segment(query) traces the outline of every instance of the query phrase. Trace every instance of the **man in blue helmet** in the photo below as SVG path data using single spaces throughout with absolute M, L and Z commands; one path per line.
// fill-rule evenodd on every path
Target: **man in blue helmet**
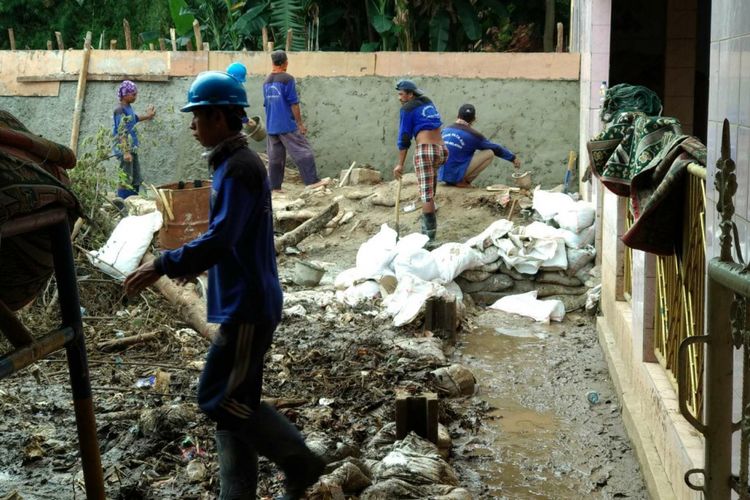
M 246 82 L 247 72 L 247 68 L 241 63 L 235 62 L 230 64 L 227 68 L 226 72 L 232 76 L 240 82 L 244 84 Z
M 298 167 L 302 181 L 309 189 L 328 184 L 329 178 L 321 180 L 318 176 L 312 147 L 306 137 L 307 129 L 302 120 L 295 80 L 287 71 L 288 59 L 286 52 L 278 49 L 271 54 L 273 68 L 263 84 L 264 104 L 266 115 L 267 149 L 271 187 L 275 191 L 281 191 L 284 175 L 287 152 Z
M 257 154 L 249 149 L 241 130 L 247 99 L 243 85 L 226 73 L 213 71 L 201 73 L 193 82 L 188 93 L 188 104 L 180 110 L 193 113 L 190 128 L 194 137 L 208 150 L 208 162 L 213 172 L 209 226 L 206 232 L 181 248 L 164 252 L 155 260 L 141 266 L 125 279 L 125 292 L 134 295 L 166 274 L 170 278 L 187 278 L 209 270 L 209 282 L 207 303 L 208 321 L 221 324 L 212 342 L 198 388 L 198 405 L 217 425 L 216 437 L 220 477 L 220 499 L 256 499 L 258 454 L 266 456 L 280 467 L 286 475 L 286 500 L 302 498 L 307 487 L 315 482 L 324 468 L 324 462 L 308 449 L 301 435 L 292 424 L 261 399 L 264 355 L 271 344 L 273 333 L 281 318 L 282 294 L 277 271 L 274 245 L 270 187 L 265 167 Z
M 429 237 L 430 244 L 435 242 L 437 227 L 434 198 L 437 180 L 437 168 L 447 160 L 448 152 L 445 146 L 440 131 L 442 123 L 438 110 L 429 98 L 410 80 L 400 80 L 396 86 L 401 104 L 399 129 L 397 142 L 399 161 L 393 169 L 394 177 L 401 178 L 409 147 L 413 137 L 417 143 L 414 155 L 414 164 L 422 207 L 422 233 Z
M 461 187 L 470 187 L 472 183 L 482 171 L 490 165 L 496 156 L 513 163 L 516 170 L 522 164 L 515 154 L 501 145 L 492 142 L 487 139 L 472 126 L 476 119 L 476 110 L 472 104 L 464 104 L 459 108 L 456 122 L 442 129 L 442 136 L 449 151 L 449 156 L 447 161 L 439 170 L 438 180 L 452 186 Z

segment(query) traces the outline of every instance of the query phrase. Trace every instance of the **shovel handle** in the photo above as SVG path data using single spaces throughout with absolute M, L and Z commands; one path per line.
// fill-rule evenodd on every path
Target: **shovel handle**
M 399 232 L 399 228 L 400 206 L 400 200 L 402 185 L 402 178 L 399 178 L 398 180 L 396 197 L 395 202 L 395 222 L 397 234 Z

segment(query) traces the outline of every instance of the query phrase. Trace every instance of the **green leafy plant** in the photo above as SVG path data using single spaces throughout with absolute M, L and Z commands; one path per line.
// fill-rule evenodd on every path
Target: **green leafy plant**
M 283 47 L 283 43 L 286 39 L 287 32 L 291 29 L 293 34 L 292 45 L 292 50 L 305 50 L 306 46 L 304 28 L 305 30 L 304 16 L 305 6 L 301 0 L 273 0 L 270 6 L 271 11 L 269 23 L 273 29 L 275 39 L 278 46 Z

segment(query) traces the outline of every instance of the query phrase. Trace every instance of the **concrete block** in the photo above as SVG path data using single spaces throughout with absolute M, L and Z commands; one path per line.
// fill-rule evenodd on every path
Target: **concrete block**
M 353 168 L 347 182 L 345 185 L 375 184 L 382 182 L 382 174 L 377 170 L 366 168 Z M 339 179 L 343 179 L 349 169 L 341 170 Z

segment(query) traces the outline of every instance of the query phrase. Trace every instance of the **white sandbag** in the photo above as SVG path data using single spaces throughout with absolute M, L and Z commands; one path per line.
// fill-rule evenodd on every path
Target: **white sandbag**
M 400 281 L 405 274 L 411 274 L 425 281 L 431 281 L 439 277 L 440 273 L 432 253 L 422 248 L 421 248 L 397 253 L 392 263 L 396 278 Z
M 351 306 L 355 306 L 361 302 L 371 300 L 380 296 L 380 286 L 377 281 L 368 280 L 352 286 L 342 291 L 340 290 L 336 292 L 336 297 L 339 302 Z
M 108 275 L 121 280 L 136 269 L 149 246 L 153 238 L 154 233 L 162 227 L 162 215 L 158 211 L 139 216 L 129 216 L 124 218 L 119 222 L 103 247 L 98 250 L 89 251 L 87 256 L 91 263 Z
M 497 241 L 505 236 L 513 227 L 513 223 L 506 219 L 500 219 L 494 222 L 481 233 L 478 235 L 469 239 L 466 243 L 469 246 L 482 250 L 487 245 L 483 244 L 488 240 L 495 245 Z
M 399 281 L 395 291 L 382 301 L 389 315 L 393 317 L 394 326 L 401 326 L 414 320 L 417 316 L 428 298 L 438 295 L 446 289 L 436 282 L 423 280 L 413 275 L 405 274 Z
M 596 251 L 593 246 L 588 246 L 581 249 L 573 249 L 571 248 L 567 249 L 567 258 L 569 262 L 567 271 L 570 276 L 574 275 L 581 269 L 595 259 Z
M 356 258 L 356 267 L 368 278 L 377 278 L 389 269 L 390 264 L 395 255 L 396 241 L 397 233 L 386 224 L 383 224 L 379 232 L 360 246 Z
M 451 282 L 465 270 L 476 268 L 482 266 L 482 253 L 466 244 L 458 243 L 446 243 L 431 252 L 439 271 L 439 275 L 437 281 L 442 284 L 446 284 Z
M 593 204 L 585 201 L 577 201 L 571 209 L 560 210 L 554 218 L 560 228 L 569 230 L 577 233 L 593 225 L 595 218 L 595 209 Z
M 544 259 L 519 254 L 524 247 L 515 245 L 512 239 L 508 238 L 498 241 L 498 247 L 501 259 L 509 269 L 514 269 L 520 273 L 531 274 L 536 274 L 540 266 Z M 553 252 L 546 258 L 553 256 Z
M 344 290 L 354 285 L 364 281 L 368 278 L 361 269 L 354 267 L 345 270 L 338 274 L 334 280 L 334 287 L 338 290 Z
M 569 248 L 579 249 L 592 244 L 594 242 L 596 229 L 594 224 L 577 233 L 566 229 L 558 229 L 559 233 L 565 241 L 566 246 Z
M 481 253 L 481 261 L 483 265 L 491 264 L 495 262 L 499 259 L 499 251 L 498 247 L 493 244 L 493 245 L 484 249 Z
M 541 269 L 550 270 L 564 270 L 568 268 L 568 261 L 566 251 L 566 246 L 563 239 L 559 239 L 555 240 L 538 240 L 541 241 L 554 241 L 556 246 L 554 255 L 550 258 L 542 262 Z
M 547 323 L 551 320 L 556 321 L 563 321 L 565 314 L 565 307 L 561 300 L 538 300 L 536 289 L 526 293 L 507 296 L 500 299 L 490 306 L 490 308 L 510 313 L 517 314 L 535 319 L 537 321 Z
M 545 191 L 540 189 L 536 189 L 533 194 L 532 208 L 539 213 L 543 220 L 549 220 L 562 211 L 573 210 L 576 202 L 568 195 L 563 193 L 556 193 Z
M 395 248 L 396 254 L 410 252 L 420 249 L 422 249 L 429 240 L 429 236 L 419 233 L 412 233 L 399 238 Z
M 517 228 L 519 229 L 513 234 L 530 239 L 557 239 L 563 237 L 560 230 L 542 222 L 536 221 L 528 225 Z

